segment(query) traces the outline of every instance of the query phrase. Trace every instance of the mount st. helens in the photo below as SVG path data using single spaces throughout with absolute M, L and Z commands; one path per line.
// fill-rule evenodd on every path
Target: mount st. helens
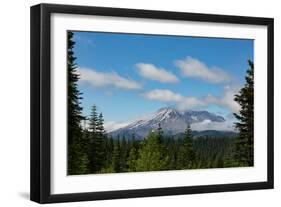
M 124 136 L 129 138 L 134 134 L 135 138 L 140 139 L 146 136 L 149 132 L 158 128 L 160 123 L 161 128 L 163 129 L 164 135 L 170 135 L 174 136 L 182 134 L 186 128 L 188 124 L 201 123 L 205 121 L 208 121 L 212 123 L 222 123 L 226 121 L 223 117 L 207 111 L 191 111 L 181 112 L 173 108 L 169 107 L 165 107 L 158 110 L 158 111 L 148 118 L 137 120 L 131 123 L 124 127 L 110 131 L 108 131 L 108 134 L 115 138 L 118 136 L 122 137 Z M 205 130 L 204 130 L 200 131 L 193 131 L 194 137 L 205 136 L 213 136 L 215 135 L 220 137 L 223 136 L 231 137 L 236 136 L 236 133 L 232 131 Z

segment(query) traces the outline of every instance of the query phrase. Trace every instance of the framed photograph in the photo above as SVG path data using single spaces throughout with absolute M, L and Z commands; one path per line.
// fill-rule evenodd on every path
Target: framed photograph
M 269 18 L 187 13 L 144 10 L 46 4 L 31 6 L 31 200 L 41 203 L 63 202 L 201 193 L 263 189 L 273 189 L 273 19 Z

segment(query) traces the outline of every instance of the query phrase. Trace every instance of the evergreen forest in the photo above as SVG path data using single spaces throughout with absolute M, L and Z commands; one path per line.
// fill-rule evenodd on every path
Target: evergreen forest
M 169 136 L 165 135 L 160 124 L 142 139 L 136 139 L 134 134 L 126 137 L 122 135 L 113 137 L 105 132 L 104 125 L 104 120 L 102 112 L 98 110 L 97 106 L 93 103 L 90 116 L 86 117 L 82 115 L 81 99 L 83 94 L 78 89 L 79 76 L 75 62 L 75 56 L 73 49 L 75 45 L 72 32 L 67 32 L 68 44 L 67 58 L 68 92 L 68 160 L 67 165 L 68 175 L 92 174 L 101 173 L 139 172 L 148 171 L 177 170 L 215 168 L 238 167 L 253 166 L 254 162 L 253 143 L 254 145 L 253 128 L 254 122 L 253 118 L 254 70 L 254 65 L 252 61 L 248 60 L 248 69 L 245 75 L 245 84 L 236 95 L 234 100 L 241 106 L 240 112 L 234 115 L 237 120 L 235 124 L 238 134 L 236 137 L 222 137 L 210 136 L 194 137 L 190 126 L 188 123 L 185 130 L 180 137 Z M 86 129 L 81 123 L 88 119 L 89 125 Z

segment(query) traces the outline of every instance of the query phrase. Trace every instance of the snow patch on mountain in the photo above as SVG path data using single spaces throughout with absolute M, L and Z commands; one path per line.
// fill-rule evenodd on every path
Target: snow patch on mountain
M 192 130 L 198 130 L 196 131 L 209 130 L 234 131 L 232 125 L 221 116 L 211 113 L 207 111 L 189 111 L 181 112 L 173 108 L 169 107 L 165 107 L 160 109 L 153 114 L 137 120 L 124 124 L 125 125 L 120 124 L 120 128 L 116 127 L 112 130 L 106 130 L 113 136 L 130 134 L 134 133 L 138 137 L 142 137 L 146 135 L 150 131 L 158 127 L 159 123 L 166 134 L 173 134 L 181 133 L 185 130 L 187 125 L 190 123 Z

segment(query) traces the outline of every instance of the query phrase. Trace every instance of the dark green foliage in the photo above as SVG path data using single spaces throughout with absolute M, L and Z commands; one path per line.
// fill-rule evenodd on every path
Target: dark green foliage
M 105 132 L 103 124 L 104 124 L 104 121 L 102 113 L 100 113 L 98 119 L 97 123 L 96 130 L 97 135 L 101 138 L 104 138 L 105 136 Z
M 194 164 L 195 166 L 194 160 L 195 162 L 195 154 L 193 148 L 192 132 L 190 126 L 191 125 L 188 125 L 185 131 L 182 145 L 179 148 L 177 163 L 177 168 L 180 169 L 188 169 L 193 168 Z
M 105 155 L 104 166 L 108 168 L 109 167 L 111 166 L 113 157 L 114 147 L 114 141 L 112 137 L 109 137 L 105 136 Z
M 164 139 L 163 135 L 163 133 L 164 135 L 163 130 L 160 123 L 158 124 L 157 133 L 157 141 L 159 144 L 163 144 L 163 137 Z
M 222 137 L 201 137 L 194 139 L 193 143 L 195 153 L 196 161 L 196 167 L 194 168 L 212 168 L 229 167 L 233 167 L 232 160 L 229 159 L 229 152 L 233 146 L 234 143 L 236 138 Z M 228 164 L 224 163 L 228 162 Z
M 176 139 L 169 137 L 165 137 L 164 142 L 164 146 L 166 150 L 166 155 L 168 158 L 168 163 L 166 167 L 167 170 L 174 170 L 179 168 L 177 166 L 178 162 L 178 152 L 180 147 L 178 138 Z
M 115 141 L 114 146 L 113 158 L 112 163 L 114 172 L 121 172 L 120 159 L 121 161 L 121 153 L 120 140 L 118 136 L 117 141 Z
M 253 166 L 254 156 L 254 148 L 253 150 L 254 138 L 254 66 L 253 62 L 249 60 L 248 62 L 249 66 L 246 77 L 245 76 L 246 82 L 244 86 L 235 97 L 234 101 L 238 102 L 241 107 L 239 114 L 234 114 L 238 122 L 235 123 L 236 127 L 239 131 L 239 138 L 237 139 L 234 157 L 237 162 L 242 166 Z
M 103 117 L 101 113 L 98 117 L 95 104 L 92 108 L 92 110 L 90 118 L 90 124 L 89 122 L 90 128 L 90 137 L 88 153 L 89 165 L 88 164 L 89 172 L 92 173 L 96 173 L 100 171 L 104 167 L 105 159 L 105 134 L 103 126 Z
M 132 138 L 131 142 L 130 140 L 129 149 L 129 156 L 127 161 L 127 165 L 128 167 L 127 171 L 131 172 L 135 172 L 137 169 L 136 170 L 137 162 L 137 161 L 139 157 L 139 141 L 137 141 L 135 140 L 135 136 L 133 133 Z
M 238 138 L 234 139 L 232 139 L 232 141 L 227 149 L 227 151 L 225 151 L 224 167 L 239 167 L 241 166 L 238 161 L 234 158 L 236 146 L 235 145 L 236 141 Z
M 128 167 L 128 171 L 131 172 L 136 172 L 137 170 L 137 166 L 138 154 L 138 150 L 134 147 L 132 148 L 131 149 L 129 153 L 129 157 L 127 163 Z
M 127 141 L 125 137 L 123 136 L 121 143 L 120 150 L 120 171 L 122 172 L 126 172 L 127 170 L 127 161 L 129 154 L 129 146 Z
M 95 105 L 93 105 L 91 111 L 91 113 L 89 121 L 89 130 L 94 133 L 96 133 L 97 129 L 98 121 L 98 117 L 97 110 Z
M 88 168 L 88 160 L 87 155 L 80 145 L 72 144 L 68 146 L 68 174 L 70 175 L 74 175 L 85 174 L 89 173 Z
M 67 41 L 68 46 L 67 53 L 67 71 L 68 85 L 67 83 L 68 91 L 68 108 L 67 106 L 68 114 L 68 172 L 66 172 L 70 175 L 77 174 L 82 174 L 87 173 L 87 169 L 88 159 L 85 149 L 85 144 L 86 139 L 83 135 L 82 130 L 80 125 L 82 120 L 84 119 L 81 113 L 82 109 L 80 106 L 81 93 L 77 90 L 77 83 L 79 79 L 79 75 L 77 73 L 74 54 L 73 50 L 75 43 L 72 38 L 73 38 L 73 33 L 68 31 L 67 36 Z
M 77 72 L 77 67 L 75 63 L 75 59 L 74 55 L 73 50 L 75 43 L 72 39 L 73 38 L 73 34 L 72 32 L 68 32 L 68 38 L 67 63 L 67 67 L 68 89 L 68 140 L 71 145 L 74 141 L 75 143 L 75 138 L 81 136 L 81 130 L 80 125 L 81 121 L 83 118 L 81 114 L 82 110 L 80 106 L 81 93 L 79 92 L 77 86 L 78 88 L 77 83 L 79 79 L 79 76 Z

